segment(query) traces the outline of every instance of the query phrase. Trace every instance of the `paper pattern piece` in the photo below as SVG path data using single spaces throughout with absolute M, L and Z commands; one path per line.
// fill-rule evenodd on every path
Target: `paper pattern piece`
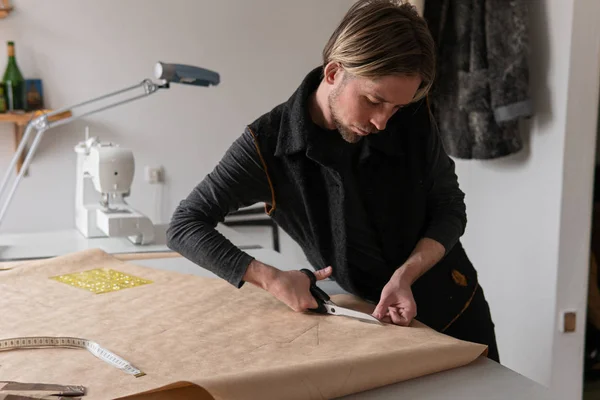
M 344 317 L 294 312 L 268 293 L 249 284 L 239 289 L 220 279 L 205 278 L 139 266 L 121 261 L 97 248 L 46 260 L 32 261 L 0 274 L 0 307 L 3 311 L 0 327 L 0 339 L 31 336 L 58 336 L 83 337 L 99 343 L 143 370 L 147 376 L 135 378 L 92 356 L 88 352 L 63 349 L 0 351 L 0 375 L 5 380 L 57 383 L 69 382 L 87 387 L 86 399 L 175 399 L 187 390 L 195 390 L 197 399 L 294 399 L 305 400 L 334 398 L 465 365 L 484 353 L 486 346 L 458 340 L 436 332 L 417 322 L 410 327 L 371 324 Z M 48 277 L 68 275 L 99 268 L 115 270 L 154 283 L 105 293 L 101 297 L 85 290 L 73 290 Z M 372 306 L 352 296 L 331 296 L 341 306 L 369 312 Z M 135 394 L 152 392 L 141 397 Z
M 51 279 L 98 294 L 106 293 L 152 283 L 151 281 L 139 278 L 111 269 L 98 268 L 86 271 L 52 277 Z

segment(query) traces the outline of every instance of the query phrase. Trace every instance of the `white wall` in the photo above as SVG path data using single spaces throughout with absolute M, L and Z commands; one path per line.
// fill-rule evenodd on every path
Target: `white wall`
M 466 198 L 469 221 L 464 241 L 467 250 L 479 272 L 496 324 L 501 363 L 531 378 L 562 391 L 564 395 L 556 398 L 578 398 L 581 388 L 587 269 L 592 181 L 598 89 L 598 30 L 586 16 L 600 15 L 599 1 L 572 0 L 529 1 L 531 20 L 531 89 L 536 115 L 522 125 L 527 144 L 526 149 L 519 154 L 492 161 L 457 160 L 457 170 Z M 566 309 L 578 311 L 577 332 L 573 334 L 558 333 L 558 313 Z M 579 9 L 574 21 L 574 3 Z
M 73 226 L 75 155 L 72 147 L 83 138 L 86 123 L 90 128 L 90 133 L 134 149 L 137 170 L 129 202 L 158 222 L 168 221 L 175 206 L 212 168 L 229 145 L 252 120 L 288 98 L 308 71 L 319 64 L 322 47 L 352 1 L 340 0 L 323 2 L 319 0 L 285 1 L 258 0 L 244 1 L 178 0 L 166 2 L 155 0 L 92 1 L 66 0 L 45 1 L 12 0 L 15 10 L 7 19 L 0 20 L 0 43 L 15 40 L 18 64 L 26 78 L 43 78 L 47 106 L 53 108 L 68 106 L 152 78 L 155 61 L 187 63 L 215 70 L 221 74 L 221 85 L 209 88 L 174 85 L 170 90 L 156 93 L 149 97 L 48 131 L 30 171 L 30 176 L 23 180 L 0 231 L 15 232 L 69 228 Z M 14 146 L 12 128 L 9 124 L 0 124 L 0 170 L 6 169 Z M 143 170 L 146 165 L 165 167 L 166 183 L 160 188 L 143 182 Z M 0 71 L 4 70 L 5 57 L 0 57 Z

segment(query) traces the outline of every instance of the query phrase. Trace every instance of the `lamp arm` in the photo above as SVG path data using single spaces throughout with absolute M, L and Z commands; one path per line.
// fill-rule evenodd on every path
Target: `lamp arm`
M 8 168 L 5 173 L 0 188 L 0 200 L 4 194 L 8 184 L 9 179 L 16 167 L 18 161 L 24 151 L 30 136 L 35 128 L 36 132 L 32 144 L 27 153 L 22 166 L 18 174 L 15 179 L 6 199 L 2 202 L 2 206 L 0 210 L 0 226 L 4 218 L 5 214 L 11 202 L 15 192 L 24 174 L 31 162 L 45 131 L 54 127 L 66 124 L 86 116 L 136 100 L 147 96 L 162 88 L 169 88 L 169 83 L 157 84 L 148 79 L 144 79 L 141 83 L 89 100 L 74 105 L 69 107 L 65 107 L 39 116 L 30 121 L 26 127 L 22 138 L 12 158 Z M 80 114 L 72 115 L 74 109 L 131 91 L 139 88 L 144 87 L 144 93 L 139 95 L 135 96 L 100 107 L 91 110 Z M 50 120 L 50 117 L 61 114 L 66 112 L 71 112 L 71 117 L 55 120 Z

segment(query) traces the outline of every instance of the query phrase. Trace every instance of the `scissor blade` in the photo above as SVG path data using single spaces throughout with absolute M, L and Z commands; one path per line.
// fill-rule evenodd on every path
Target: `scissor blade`
M 383 325 L 383 323 L 371 315 L 346 308 L 338 306 L 328 304 L 324 304 L 325 308 L 326 308 L 328 313 L 333 315 L 337 315 L 349 317 L 361 320 L 361 321 L 373 323 L 380 325 Z

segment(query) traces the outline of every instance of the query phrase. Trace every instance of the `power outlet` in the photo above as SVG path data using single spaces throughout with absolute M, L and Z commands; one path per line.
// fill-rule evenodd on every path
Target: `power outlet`
M 145 181 L 151 184 L 155 184 L 163 182 L 163 171 L 162 167 L 154 167 L 146 166 L 145 169 Z

